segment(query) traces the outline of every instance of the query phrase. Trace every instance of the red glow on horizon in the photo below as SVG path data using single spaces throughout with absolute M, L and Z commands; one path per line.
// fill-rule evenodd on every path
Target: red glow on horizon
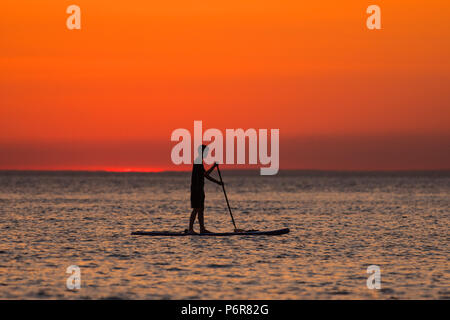
M 119 167 L 97 166 L 26 166 L 24 167 L 0 167 L 0 170 L 10 171 L 76 171 L 97 172 L 101 172 L 134 173 L 132 172 L 139 173 L 156 173 L 170 171 L 185 171 L 187 170 L 182 170 L 170 168 L 148 167 Z

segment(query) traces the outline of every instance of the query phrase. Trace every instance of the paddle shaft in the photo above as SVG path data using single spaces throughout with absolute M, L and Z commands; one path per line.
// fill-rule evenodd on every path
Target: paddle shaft
M 229 202 L 225 189 L 221 175 L 220 170 L 218 165 L 217 164 L 218 175 L 219 173 L 220 182 L 222 183 L 222 187 L 226 201 L 229 211 L 232 221 L 233 224 L 235 229 L 237 229 L 234 218 L 232 214 L 231 208 L 229 204 Z

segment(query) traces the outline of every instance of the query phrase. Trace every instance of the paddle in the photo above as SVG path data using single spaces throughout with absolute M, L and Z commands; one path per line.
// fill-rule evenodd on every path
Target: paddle
M 223 181 L 221 175 L 218 163 L 217 165 L 217 169 L 220 180 L 226 201 L 229 211 L 232 221 L 233 224 L 235 229 L 233 230 L 236 232 L 244 232 L 244 230 L 240 229 L 238 229 L 235 223 L 234 217 L 233 217 L 230 205 L 229 206 L 229 201 L 226 193 Z

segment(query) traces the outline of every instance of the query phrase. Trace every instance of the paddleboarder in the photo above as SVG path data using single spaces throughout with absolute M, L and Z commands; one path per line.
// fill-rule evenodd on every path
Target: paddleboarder
M 195 234 L 193 227 L 197 214 L 200 227 L 200 233 L 212 233 L 206 229 L 204 223 L 204 202 L 205 198 L 204 189 L 204 179 L 205 177 L 209 180 L 217 184 L 222 186 L 223 182 L 217 180 L 210 176 L 210 174 L 217 166 L 216 162 L 211 168 L 206 171 L 203 165 L 203 159 L 207 156 L 208 152 L 208 147 L 205 145 L 201 145 L 199 148 L 199 153 L 198 158 L 194 162 L 192 171 L 191 182 L 191 202 L 192 212 L 190 217 L 189 226 L 187 232 L 191 234 Z

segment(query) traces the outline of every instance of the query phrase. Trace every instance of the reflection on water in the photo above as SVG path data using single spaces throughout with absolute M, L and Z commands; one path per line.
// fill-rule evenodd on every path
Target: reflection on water
M 129 236 L 133 230 L 182 230 L 186 228 L 189 215 L 189 174 L 35 173 L 0 173 L 0 298 L 68 298 L 81 299 L 113 298 L 136 299 L 327 299 L 450 298 L 449 229 L 449 205 L 450 177 L 448 173 L 428 174 L 346 174 L 300 173 L 270 177 L 223 172 L 238 228 L 247 229 L 274 229 L 289 227 L 291 234 L 272 237 L 186 237 L 164 238 Z M 206 188 L 206 223 L 210 230 L 231 231 L 232 226 L 220 187 L 210 184 Z M 66 289 L 66 267 L 77 264 L 81 269 L 81 290 L 73 292 Z M 382 290 L 370 290 L 366 288 L 367 267 L 373 264 L 381 266 Z

